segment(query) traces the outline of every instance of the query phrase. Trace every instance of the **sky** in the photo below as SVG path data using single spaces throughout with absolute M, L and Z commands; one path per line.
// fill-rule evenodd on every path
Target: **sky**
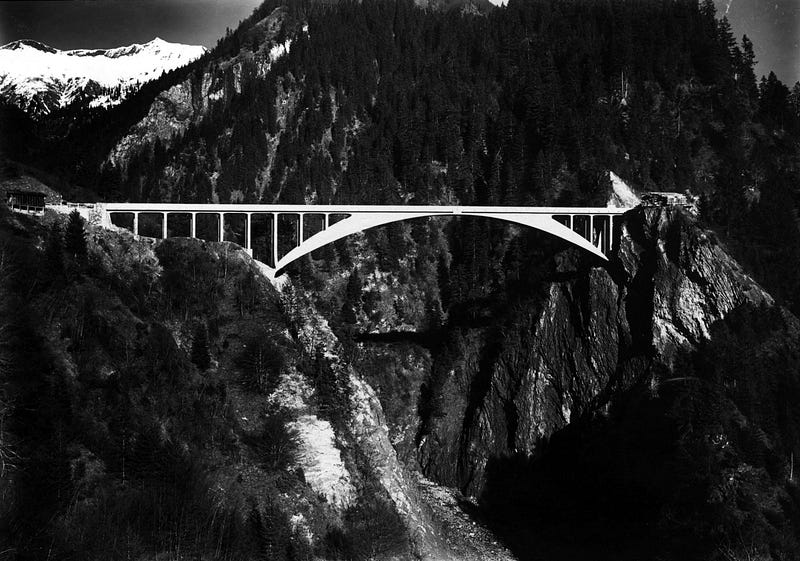
M 744 33 L 753 41 L 757 61 L 756 72 L 757 78 L 768 74 L 772 69 L 782 81 L 790 86 L 800 80 L 800 0 L 714 0 L 719 16 L 727 15 L 738 41 Z
M 263 0 L 56 0 L 18 1 L 0 0 L 0 45 L 19 39 L 34 39 L 59 49 L 94 48 L 106 48 L 146 42 L 156 37 L 172 42 L 213 47 L 228 28 L 234 28 L 254 10 Z
M 60 49 L 115 47 L 135 43 L 144 43 L 157 36 L 168 41 L 213 47 L 228 27 L 233 28 L 251 13 L 262 0 L 28 0 L 18 1 L 0 0 L 0 45 L 22 38 L 34 39 Z M 755 44 L 758 63 L 756 73 L 759 77 L 774 70 L 780 79 L 790 85 L 800 80 L 800 0 L 714 0 L 720 15 L 727 14 L 737 38 L 746 33 Z M 503 4 L 506 0 L 492 0 Z

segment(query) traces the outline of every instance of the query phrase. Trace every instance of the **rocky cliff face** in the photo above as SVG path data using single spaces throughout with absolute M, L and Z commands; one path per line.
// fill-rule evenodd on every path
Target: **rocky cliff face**
M 725 542 L 733 535 L 757 535 L 748 547 L 754 551 L 789 542 L 798 506 L 789 498 L 794 488 L 788 480 L 792 455 L 800 443 L 796 436 L 800 379 L 797 338 L 800 324 L 743 271 L 713 235 L 680 209 L 639 207 L 626 216 L 616 253 L 606 265 L 590 264 L 576 254 L 560 261 L 551 280 L 534 287 L 487 328 L 453 328 L 448 343 L 435 359 L 430 384 L 439 389 L 438 403 L 428 418 L 421 419 L 418 458 L 423 472 L 435 480 L 481 498 L 482 504 L 512 530 L 505 536 L 519 545 L 524 523 L 506 517 L 521 511 L 520 520 L 574 518 L 578 534 L 583 523 L 573 508 L 604 520 L 626 509 L 663 528 L 677 528 L 673 513 L 680 511 L 695 523 L 694 538 L 664 546 L 667 557 L 681 549 L 700 555 L 738 548 Z M 589 550 L 561 545 L 550 550 L 556 558 L 579 558 Z M 607 549 L 624 558 L 637 539 Z M 626 503 L 627 492 L 636 493 L 647 508 Z M 713 504 L 714 529 L 698 519 L 708 515 Z M 748 507 L 730 503 L 734 496 L 748 496 Z M 707 462 L 696 476 L 688 474 L 703 457 Z M 548 538 L 536 533 L 542 551 L 548 551 Z M 657 531 L 650 527 L 640 535 L 656 540 Z M 443 379 L 436 380 L 436 360 L 444 367 Z M 518 553 L 533 545 L 523 537 Z M 607 503 L 601 509 L 593 501 L 600 495 Z M 632 527 L 629 521 L 616 523 L 615 529 Z
M 689 216 L 676 209 L 641 207 L 627 217 L 616 256 L 604 267 L 585 267 L 573 258 L 558 266 L 565 278 L 547 285 L 541 298 L 533 295 L 513 308 L 496 327 L 463 333 L 444 394 L 450 395 L 444 416 L 434 420 L 431 434 L 424 437 L 420 451 L 422 464 L 437 478 L 479 495 L 485 481 L 484 470 L 489 457 L 511 454 L 534 455 L 538 446 L 572 421 L 604 412 L 616 397 L 636 383 L 656 384 L 654 364 L 672 371 L 679 356 L 696 351 L 710 339 L 712 326 L 740 306 L 774 306 L 773 299 L 756 284 L 714 239 L 713 235 L 698 228 Z

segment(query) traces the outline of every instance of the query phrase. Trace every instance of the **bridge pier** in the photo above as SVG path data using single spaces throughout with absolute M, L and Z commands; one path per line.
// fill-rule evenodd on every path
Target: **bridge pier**
M 278 221 L 279 213 L 273 213 L 273 218 L 272 222 L 273 230 L 272 243 L 273 263 L 277 269 L 278 259 Z
M 133 216 L 133 233 L 138 236 L 139 228 L 139 213 L 134 211 Z
M 251 256 L 252 254 L 252 218 L 252 213 L 250 212 L 245 213 L 246 217 L 245 232 L 245 249 L 251 252 Z
M 303 241 L 303 226 L 304 214 L 299 212 L 298 217 L 298 224 L 297 233 L 298 247 Z

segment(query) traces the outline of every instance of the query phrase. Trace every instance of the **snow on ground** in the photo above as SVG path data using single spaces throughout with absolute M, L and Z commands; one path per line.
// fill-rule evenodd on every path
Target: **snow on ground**
M 200 57 L 207 51 L 204 47 L 171 43 L 155 37 L 151 42 L 112 49 L 86 49 L 62 51 L 34 41 L 26 40 L 12 42 L 0 48 L 0 90 L 28 98 L 51 91 L 59 94 L 59 105 L 63 106 L 71 102 L 91 81 L 105 88 L 126 87 L 132 91 L 138 85 L 157 78 L 164 72 L 183 66 Z
M 270 50 L 269 56 L 270 58 L 270 62 L 273 62 L 290 51 L 292 40 L 288 38 L 284 43 L 280 43 L 273 46 Z
M 613 189 L 613 193 L 607 203 L 607 207 L 632 207 L 637 206 L 641 202 L 639 198 L 629 186 L 617 175 L 613 172 L 609 170 L 609 174 Z
M 335 445 L 335 438 L 333 429 L 329 422 L 318 418 L 314 415 L 303 415 L 288 425 L 297 431 L 300 441 L 298 463 L 303 470 L 305 480 L 314 490 L 324 496 L 329 503 L 341 509 L 345 509 L 353 503 L 356 495 L 356 491 L 351 481 L 351 477 L 342 460 L 340 451 Z
M 89 103 L 90 107 L 94 108 L 99 107 L 110 107 L 114 105 L 117 105 L 122 102 L 122 99 L 109 96 L 109 95 L 104 94 L 95 98 Z M 62 99 L 61 105 L 66 105 L 70 101 Z

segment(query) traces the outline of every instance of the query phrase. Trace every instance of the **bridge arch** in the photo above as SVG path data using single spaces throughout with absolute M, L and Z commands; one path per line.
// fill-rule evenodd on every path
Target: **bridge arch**
M 269 215 L 271 252 L 266 271 L 273 280 L 291 263 L 317 249 L 353 234 L 383 225 L 415 218 L 443 216 L 474 216 L 500 220 L 536 229 L 558 237 L 605 260 L 613 247 L 614 218 L 630 209 L 622 208 L 574 207 L 472 207 L 448 206 L 317 205 L 235 205 L 146 203 L 108 203 L 103 208 L 104 222 L 110 225 L 115 214 L 132 214 L 132 231 L 138 235 L 139 214 L 148 217 L 161 215 L 160 232 L 163 239 L 170 236 L 167 224 L 169 215 L 182 215 L 191 221 L 187 226 L 190 237 L 196 237 L 197 227 L 200 218 L 217 215 L 217 242 L 229 239 L 225 229 L 226 219 L 230 222 L 238 216 L 245 225 L 244 235 L 238 240 L 252 256 L 254 216 Z M 278 252 L 280 234 L 278 226 L 280 219 L 287 215 L 297 217 L 292 248 L 282 255 Z M 304 217 L 313 215 L 324 216 L 321 229 L 310 234 L 303 231 Z
M 354 215 L 342 220 L 307 239 L 278 260 L 274 269 L 276 274 L 280 274 L 289 264 L 324 246 L 349 236 L 369 229 L 415 218 L 430 217 L 455 216 L 449 213 L 431 212 L 427 214 L 415 213 L 405 213 Z M 601 248 L 562 223 L 548 216 L 516 213 L 463 212 L 460 216 L 471 216 L 489 218 L 529 227 L 557 236 L 605 260 L 608 260 Z M 609 227 L 607 237 L 613 232 Z

